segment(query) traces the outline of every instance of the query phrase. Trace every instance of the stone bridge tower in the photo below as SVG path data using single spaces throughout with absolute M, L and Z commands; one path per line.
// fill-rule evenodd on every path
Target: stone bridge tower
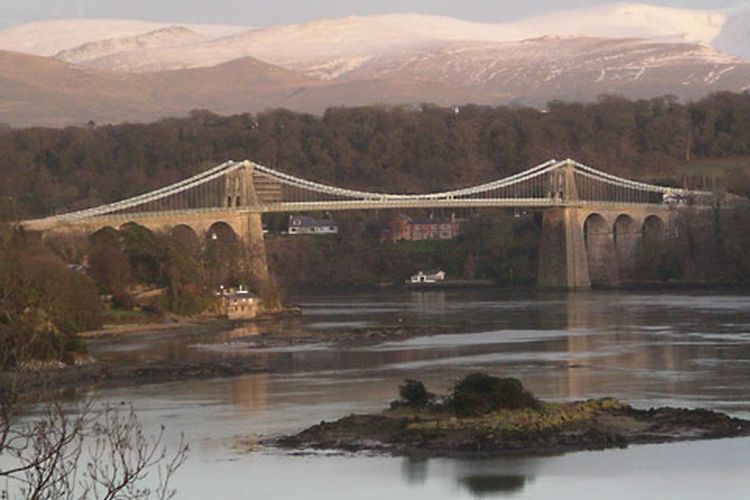
M 261 292 L 267 300 L 272 300 L 268 293 L 272 282 L 270 277 L 264 241 L 261 213 L 254 183 L 253 164 L 247 163 L 240 168 L 230 173 L 225 176 L 223 203 L 224 208 L 236 211 L 239 220 L 234 224 L 234 228 L 243 243 L 248 254 L 248 261 L 249 271 L 256 281 Z
M 671 235 L 680 212 L 691 209 L 688 205 L 682 206 L 656 202 L 648 205 L 635 205 L 631 202 L 607 200 L 601 201 L 579 198 L 580 188 L 576 183 L 574 165 L 569 161 L 548 173 L 546 196 L 553 201 L 553 207 L 544 209 L 541 236 L 537 285 L 542 288 L 569 289 L 582 289 L 594 286 L 615 287 L 621 284 L 621 279 L 632 279 L 637 272 L 644 246 L 647 242 L 652 247 Z
M 567 206 L 578 201 L 578 194 L 575 182 L 573 163 L 569 162 L 548 174 L 548 184 L 547 195 L 558 202 L 561 206 L 546 209 L 543 214 L 543 218 L 539 260 L 538 286 L 544 288 L 589 288 L 591 284 L 580 210 L 573 206 Z

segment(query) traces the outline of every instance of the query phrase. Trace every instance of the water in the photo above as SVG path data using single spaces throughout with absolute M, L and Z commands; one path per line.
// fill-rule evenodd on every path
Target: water
M 560 401 L 610 395 L 644 408 L 661 405 L 712 408 L 750 419 L 750 295 L 739 292 L 593 292 L 561 294 L 488 290 L 322 294 L 295 297 L 306 313 L 301 319 L 276 325 L 253 325 L 226 331 L 196 328 L 157 336 L 93 343 L 94 355 L 126 359 L 198 359 L 214 356 L 248 355 L 273 371 L 228 379 L 194 380 L 103 391 L 104 400 L 132 402 L 148 427 L 166 424 L 172 437 L 183 431 L 193 443 L 189 461 L 177 476 L 178 498 L 312 498 L 316 499 L 389 498 L 748 498 L 750 490 L 750 438 L 659 445 L 541 457 L 482 460 L 429 459 L 417 460 L 362 454 L 352 455 L 327 453 L 294 455 L 258 446 L 258 437 L 295 432 L 324 419 L 380 409 L 396 396 L 397 384 L 405 377 L 423 379 L 434 392 L 444 392 L 459 377 L 476 369 L 518 377 L 541 398 Z M 338 347 L 328 343 L 263 351 L 251 349 L 253 335 L 270 329 L 279 334 L 296 330 L 335 331 L 349 328 L 395 324 L 449 326 L 447 333 L 354 347 Z

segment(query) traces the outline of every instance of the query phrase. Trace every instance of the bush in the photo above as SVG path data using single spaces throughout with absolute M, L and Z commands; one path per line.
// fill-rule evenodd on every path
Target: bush
M 428 392 L 421 381 L 409 379 L 405 379 L 403 384 L 399 386 L 399 394 L 405 406 L 416 407 L 425 407 L 434 398 L 434 394 Z
M 112 296 L 111 303 L 114 308 L 129 311 L 133 310 L 135 306 L 135 300 L 128 292 L 123 291 L 117 293 Z
M 539 408 L 539 402 L 532 394 L 524 389 L 522 383 L 514 378 L 501 378 L 478 372 L 470 374 L 455 385 L 451 403 L 456 414 L 463 416 L 473 416 L 485 414 L 500 409 L 510 409 Z

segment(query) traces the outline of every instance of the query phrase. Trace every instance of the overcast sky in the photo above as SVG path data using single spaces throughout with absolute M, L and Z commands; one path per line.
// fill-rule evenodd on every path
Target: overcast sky
M 547 12 L 610 3 L 608 0 L 523 0 L 318 0 L 73 0 L 0 0 L 0 28 L 37 20 L 78 17 L 93 18 L 124 18 L 162 21 L 234 24 L 253 26 L 262 26 L 303 21 L 325 17 L 337 17 L 356 14 L 362 15 L 379 13 L 412 12 L 446 15 L 466 19 L 489 22 L 510 20 Z M 748 0 L 653 0 L 647 3 L 669 6 L 701 8 L 723 10 L 737 8 L 743 4 L 748 5 Z

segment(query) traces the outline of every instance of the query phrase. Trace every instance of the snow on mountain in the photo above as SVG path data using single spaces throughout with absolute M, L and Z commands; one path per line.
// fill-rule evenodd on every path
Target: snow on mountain
M 166 116 L 183 115 L 193 109 L 206 109 L 227 114 L 281 107 L 320 114 L 327 107 L 367 105 L 375 103 L 400 105 L 429 102 L 444 106 L 469 103 L 495 105 L 513 103 L 543 107 L 549 100 L 591 101 L 604 92 L 636 99 L 672 94 L 684 99 L 700 98 L 710 92 L 725 90 L 738 91 L 747 88 L 750 81 L 750 62 L 721 53 L 701 44 L 669 43 L 632 39 L 570 38 L 544 37 L 517 42 L 452 42 L 401 52 L 396 51 L 369 59 L 336 80 L 314 79 L 255 59 L 245 58 L 210 67 L 123 75 L 82 69 L 78 66 L 49 58 L 0 51 L 0 121 L 16 125 L 62 125 L 84 123 L 92 118 L 98 123 L 151 120 Z
M 13 27 L 0 31 L 0 50 L 4 50 L 44 56 L 49 56 L 87 43 L 106 39 L 136 36 L 177 25 L 211 38 L 235 33 L 249 29 L 248 27 L 154 22 L 116 19 L 67 19 L 61 20 L 34 22 Z
M 312 73 L 330 78 L 355 67 L 371 57 L 397 50 L 405 50 L 447 40 L 471 40 L 480 34 L 482 39 L 502 40 L 513 39 L 514 35 L 498 31 L 498 25 L 475 23 L 445 17 L 410 14 L 403 15 L 354 16 L 337 19 L 326 19 L 297 24 L 257 29 L 200 43 L 154 50 L 141 50 L 124 52 L 86 61 L 88 67 L 125 72 L 145 72 L 157 70 L 190 68 L 215 65 L 237 58 L 250 56 L 278 65 L 294 69 L 311 66 L 328 69 Z
M 0 122 L 33 123 L 49 109 L 57 109 L 58 121 L 83 119 L 87 95 L 95 95 L 101 120 L 132 119 L 140 113 L 150 117 L 184 112 L 197 108 L 228 112 L 264 109 L 272 105 L 319 113 L 328 106 L 380 103 L 399 104 L 430 102 L 447 105 L 465 103 L 501 104 L 511 102 L 542 106 L 551 99 L 588 101 L 605 92 L 639 98 L 670 94 L 690 100 L 718 90 L 740 91 L 750 89 L 750 12 L 720 12 L 669 8 L 638 4 L 613 4 L 498 24 L 469 22 L 447 17 L 412 14 L 357 16 L 256 29 L 236 27 L 148 23 L 137 21 L 81 20 L 33 23 L 0 32 L 0 48 L 17 52 L 0 54 L 8 63 L 0 66 Z M 18 51 L 49 56 L 19 58 Z M 5 120 L 3 109 L 12 109 L 15 115 Z
M 491 92 L 500 91 L 516 97 L 531 95 L 547 98 L 561 92 L 582 91 L 589 93 L 589 97 L 606 91 L 627 92 L 641 86 L 645 92 L 680 93 L 675 87 L 693 88 L 717 85 L 739 90 L 750 75 L 750 62 L 714 50 L 699 44 L 657 42 L 638 39 L 568 38 L 543 37 L 519 42 L 490 43 L 486 42 L 457 42 L 439 47 L 375 58 L 346 76 L 345 81 L 355 81 L 383 79 L 430 82 Z
M 147 49 L 159 47 L 180 45 L 202 40 L 206 38 L 187 28 L 179 26 L 171 26 L 142 34 L 113 38 L 109 38 L 86 43 L 74 48 L 61 51 L 56 54 L 54 58 L 72 63 L 78 63 L 107 56 L 113 54 L 139 49 Z
M 710 45 L 715 42 L 730 53 L 742 55 L 750 51 L 750 35 L 746 25 L 733 19 L 741 19 L 741 15 L 710 11 L 661 7 L 642 4 L 611 4 L 598 7 L 553 13 L 525 20 L 495 24 L 464 21 L 448 17 L 413 14 L 355 16 L 249 30 L 196 40 L 185 39 L 183 43 L 158 44 L 139 47 L 133 43 L 124 43 L 122 50 L 85 51 L 87 57 L 74 60 L 92 68 L 122 72 L 147 72 L 211 66 L 242 57 L 252 57 L 323 79 L 334 79 L 354 70 L 374 59 L 390 53 L 424 49 L 458 41 L 493 42 L 510 42 L 547 36 L 621 38 L 643 38 L 667 43 L 677 41 Z M 732 27 L 732 36 L 727 36 L 727 27 Z

